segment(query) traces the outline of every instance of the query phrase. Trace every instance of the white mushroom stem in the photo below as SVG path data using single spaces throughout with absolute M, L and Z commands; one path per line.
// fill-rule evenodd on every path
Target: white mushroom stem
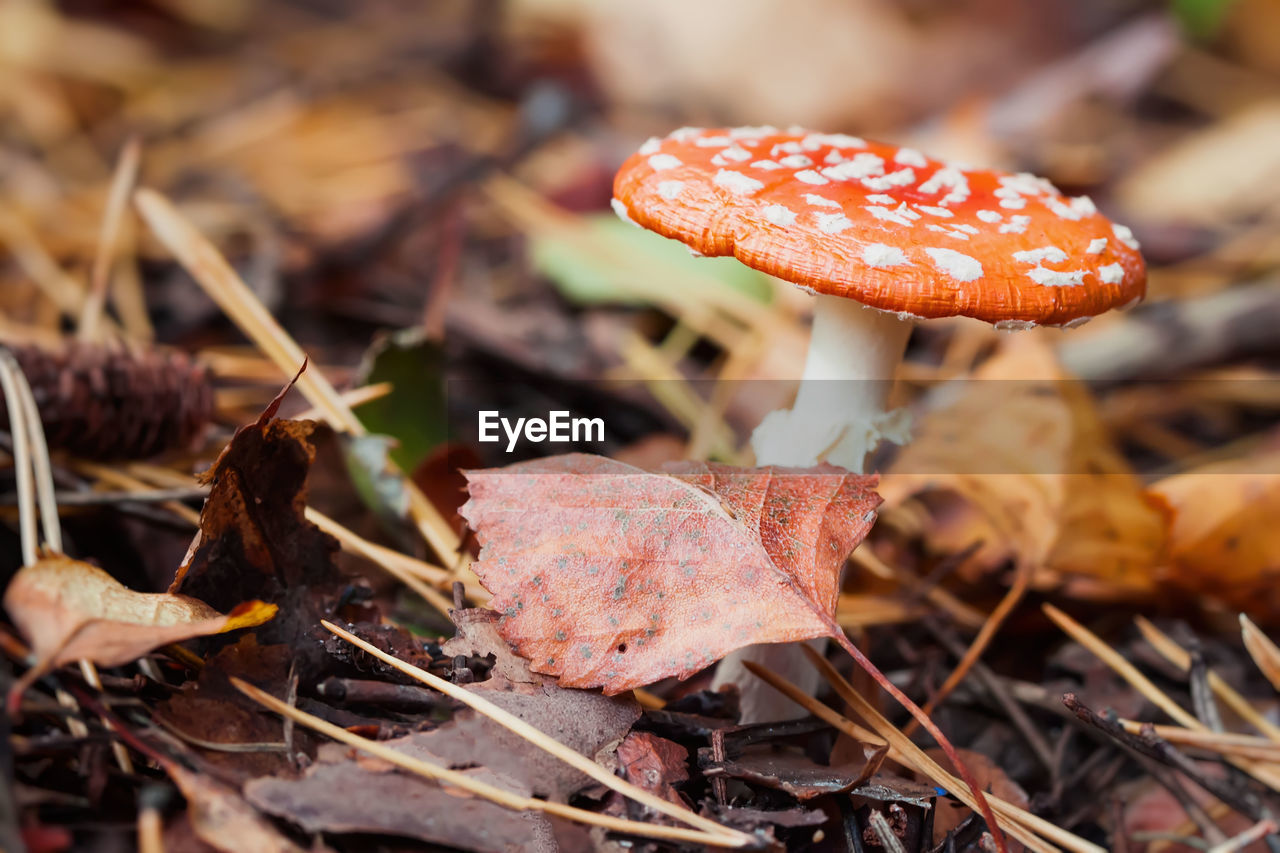
M 812 466 L 825 461 L 862 474 L 867 459 L 882 437 L 901 443 L 906 440 L 906 419 L 902 413 L 885 411 L 889 393 L 913 325 L 912 321 L 864 306 L 854 300 L 836 296 L 817 295 L 810 344 L 801 384 L 793 408 L 769 413 L 751 436 L 757 465 Z M 748 646 L 729 654 L 719 663 L 712 685 L 714 689 L 731 683 L 739 687 L 743 723 L 769 722 L 800 717 L 807 712 L 744 669 L 743 661 L 751 661 L 781 674 L 813 696 L 821 683 L 819 674 L 806 660 L 797 643 Z M 809 642 L 820 650 L 827 640 L 820 638 Z
M 801 383 L 793 408 L 770 413 L 754 431 L 751 441 L 758 465 L 814 466 L 823 460 L 862 474 L 867 455 L 874 450 L 880 438 L 905 436 L 901 417 L 885 411 L 897 366 L 901 361 L 913 323 L 894 314 L 868 308 L 853 300 L 837 296 L 817 295 L 811 340 Z

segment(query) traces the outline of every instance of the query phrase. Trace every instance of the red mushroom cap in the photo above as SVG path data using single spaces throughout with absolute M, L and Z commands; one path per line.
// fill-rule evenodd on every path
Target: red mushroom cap
M 1134 303 L 1145 294 L 1146 267 L 1130 230 L 1101 216 L 1087 197 L 1067 198 L 1047 181 L 1028 174 L 964 168 L 931 159 L 914 150 L 848 136 L 761 127 L 724 129 L 682 128 L 664 139 L 651 139 L 620 168 L 614 183 L 615 208 L 637 224 L 682 242 L 705 256 L 731 255 L 754 268 L 821 293 L 844 296 L 878 309 L 926 318 L 966 315 L 1007 328 L 1076 324 L 1109 309 Z

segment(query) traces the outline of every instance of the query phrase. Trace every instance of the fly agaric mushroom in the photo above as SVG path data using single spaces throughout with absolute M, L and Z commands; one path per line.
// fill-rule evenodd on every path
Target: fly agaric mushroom
M 758 465 L 809 466 L 825 460 L 859 473 L 881 437 L 904 438 L 903 424 L 885 409 L 891 382 L 914 322 L 963 315 L 1006 329 L 1077 325 L 1104 311 L 1136 303 L 1145 293 L 1145 265 L 1130 230 L 1101 216 L 1087 197 L 1067 198 L 1042 177 L 949 165 L 911 149 L 843 135 L 747 126 L 729 129 L 681 128 L 663 139 L 651 138 L 620 168 L 614 183 L 614 208 L 621 216 L 708 256 L 731 255 L 752 267 L 810 290 L 815 296 L 813 332 L 794 408 L 770 413 L 751 435 Z M 796 708 L 788 702 L 772 712 L 752 708 L 769 694 L 749 697 L 759 683 L 742 674 L 744 720 L 757 721 Z M 728 658 L 721 665 L 719 682 L 735 664 Z

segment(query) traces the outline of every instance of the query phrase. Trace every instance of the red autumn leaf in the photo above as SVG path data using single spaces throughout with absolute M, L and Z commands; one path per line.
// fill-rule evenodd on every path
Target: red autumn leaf
M 482 543 L 480 559 L 472 568 L 494 598 L 489 606 L 505 615 L 500 632 L 540 672 L 557 676 L 564 687 L 602 687 L 609 695 L 672 676 L 684 678 L 744 645 L 793 641 L 840 633 L 834 622 L 840 567 L 873 525 L 880 500 L 873 490 L 876 480 L 827 465 L 810 469 L 736 467 L 686 462 L 657 474 L 599 456 L 571 455 L 467 473 L 471 498 L 461 511 Z

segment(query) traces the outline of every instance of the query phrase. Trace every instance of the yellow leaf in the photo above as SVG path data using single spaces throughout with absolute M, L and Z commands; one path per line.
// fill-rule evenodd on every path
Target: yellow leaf
M 101 569 L 59 554 L 49 554 L 17 572 L 4 595 L 4 606 L 37 657 L 39 671 L 83 658 L 107 667 L 128 663 L 156 648 L 176 642 L 262 624 L 275 616 L 277 606 L 259 601 L 245 602 L 225 616 L 197 599 L 172 593 L 143 593 L 130 590 Z
M 1151 492 L 1168 503 L 1173 513 L 1169 542 L 1170 578 L 1178 585 L 1194 593 L 1220 601 L 1233 609 L 1245 611 L 1256 619 L 1273 624 L 1280 620 L 1280 536 L 1280 465 L 1280 451 L 1263 455 L 1206 466 L 1167 478 L 1152 485 Z
M 915 428 L 915 436 L 882 480 L 880 490 L 889 507 L 915 499 L 929 511 L 926 535 L 933 547 L 955 553 L 981 541 L 982 545 L 966 568 L 983 572 L 1009 560 L 1034 569 L 1032 585 L 1084 598 L 1127 598 L 1153 591 L 1162 560 L 1167 523 L 1164 505 L 1145 493 L 1123 457 L 1110 442 L 1086 388 L 1064 371 L 1051 348 L 1033 333 L 1014 336 L 960 388 L 954 401 L 927 413 Z

